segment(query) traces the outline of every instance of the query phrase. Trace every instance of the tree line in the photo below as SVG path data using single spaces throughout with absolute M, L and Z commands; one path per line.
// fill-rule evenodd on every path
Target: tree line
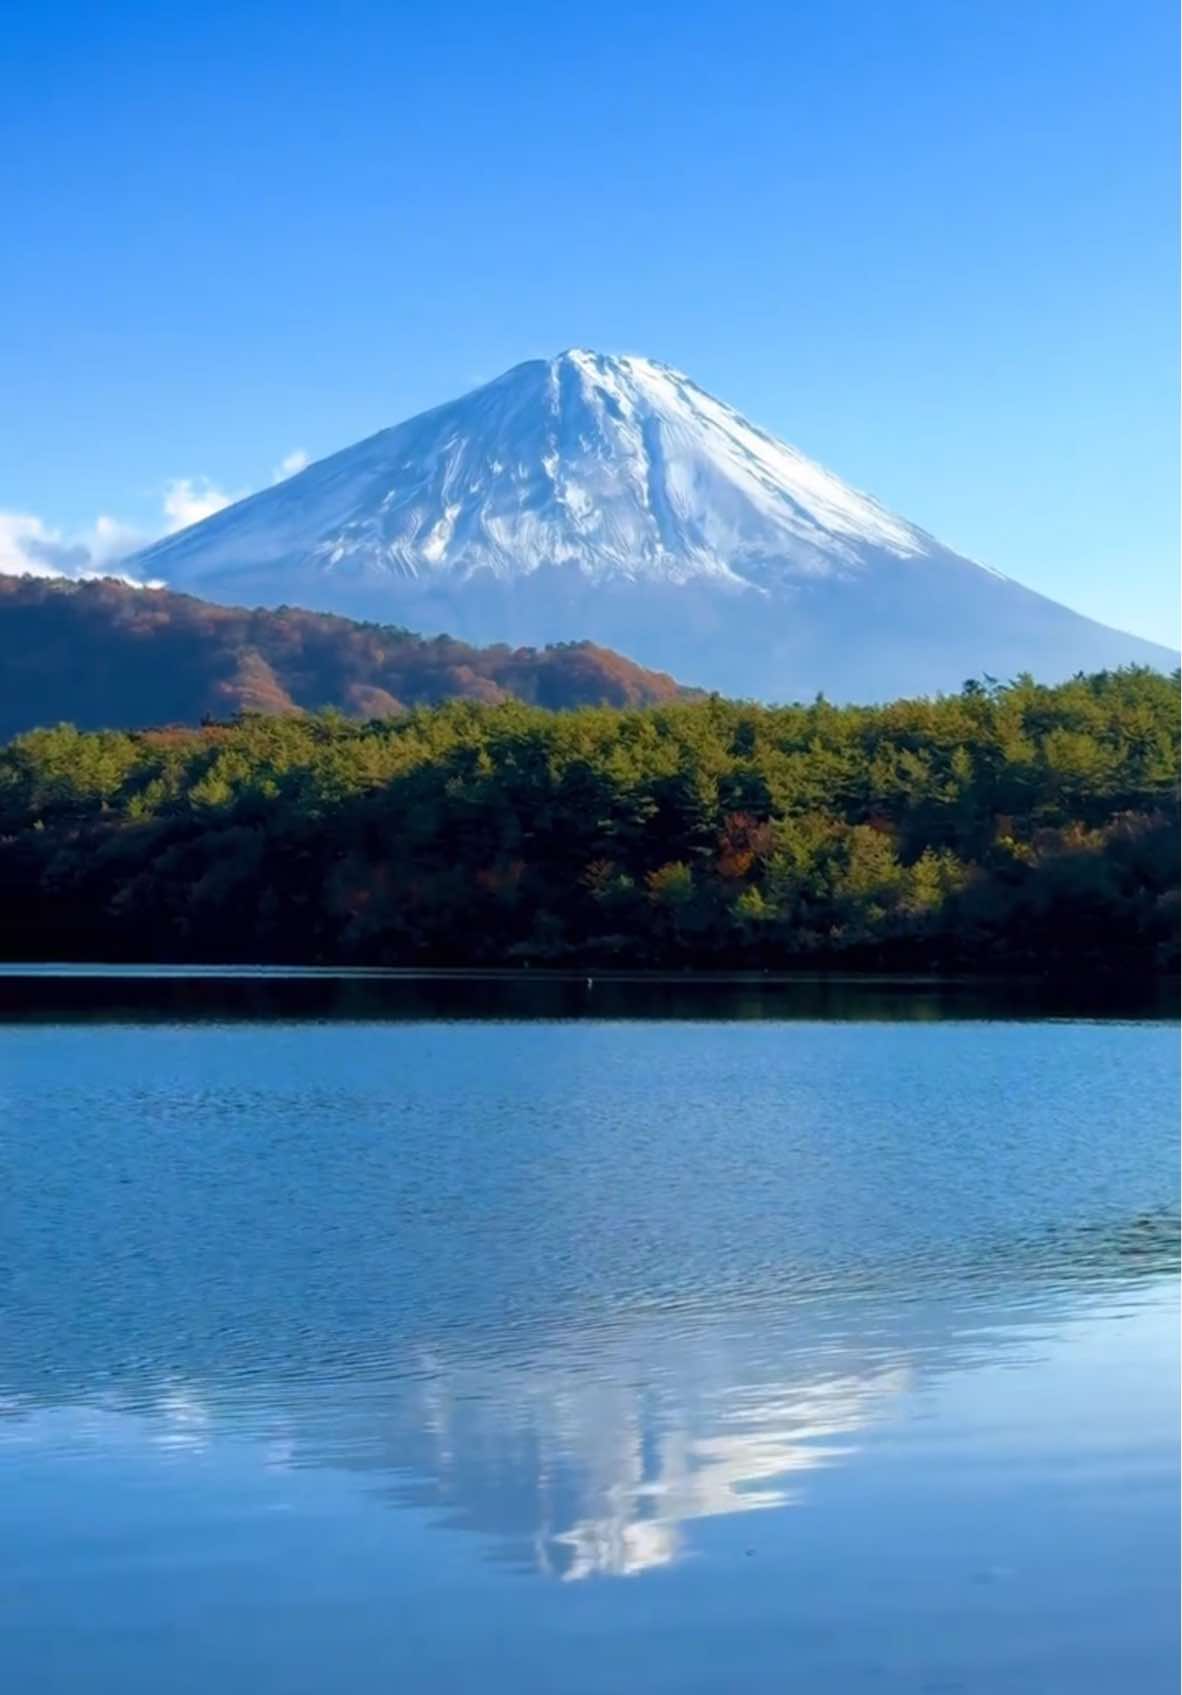
M 1031 680 L 969 682 L 959 694 L 867 707 L 815 703 L 772 708 L 712 698 L 628 710 L 594 707 L 557 713 L 524 704 L 459 701 L 358 724 L 333 711 L 300 717 L 248 716 L 195 729 L 85 732 L 66 724 L 17 736 L 0 751 L 0 931 L 8 957 L 368 963 L 671 966 L 1136 972 L 1167 969 L 1178 954 L 1178 680 L 1131 668 L 1046 686 Z

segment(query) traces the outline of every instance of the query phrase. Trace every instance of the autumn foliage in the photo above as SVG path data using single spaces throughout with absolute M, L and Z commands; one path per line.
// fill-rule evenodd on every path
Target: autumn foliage
M 293 714 L 335 707 L 353 719 L 387 718 L 414 706 L 461 698 L 493 704 L 513 698 L 556 709 L 592 704 L 643 705 L 677 698 L 685 693 L 673 680 L 587 642 L 541 648 L 473 647 L 445 636 L 428 640 L 403 630 L 290 608 L 249 610 L 219 606 L 169 591 L 136 589 L 114 580 L 80 582 L 0 576 L 0 738 L 64 718 L 85 729 L 187 724 L 244 713 Z

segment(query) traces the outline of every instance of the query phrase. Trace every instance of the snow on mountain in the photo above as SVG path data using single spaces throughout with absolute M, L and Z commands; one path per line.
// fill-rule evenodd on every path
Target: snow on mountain
M 1129 662 L 1173 664 L 1169 651 L 1105 628 L 941 547 L 934 539 L 752 424 L 678 372 L 648 360 L 571 350 L 551 360 L 528 361 L 468 395 L 377 434 L 154 545 L 133 561 L 140 572 L 213 600 L 301 605 L 484 641 L 598 640 L 697 684 L 764 698 L 795 698 L 823 689 L 837 699 L 958 687 L 965 676 L 1030 670 L 1049 679 L 1084 667 Z

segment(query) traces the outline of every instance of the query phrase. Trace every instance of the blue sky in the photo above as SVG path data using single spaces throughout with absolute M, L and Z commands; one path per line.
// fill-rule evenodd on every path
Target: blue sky
M 1177 599 L 1176 27 L 1167 0 L 828 0 L 824 3 L 412 5 L 249 0 L 201 6 L 18 0 L 6 15 L 4 98 L 0 102 L 5 252 L 0 278 L 0 511 L 56 539 L 92 544 L 98 517 L 149 536 L 193 511 L 207 493 L 261 487 L 296 449 L 316 457 L 485 380 L 519 360 L 577 344 L 664 359 L 953 546 L 1109 622 L 1173 642 Z

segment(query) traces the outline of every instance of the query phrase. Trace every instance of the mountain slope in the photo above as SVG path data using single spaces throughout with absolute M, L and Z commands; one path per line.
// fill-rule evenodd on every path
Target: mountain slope
M 844 699 L 957 687 L 966 676 L 1031 670 L 1045 678 L 1122 663 L 1173 664 L 1169 650 L 1108 629 L 963 558 L 756 427 L 675 371 L 649 361 L 576 351 L 516 367 L 485 387 L 361 442 L 147 550 L 133 562 L 142 573 L 217 600 L 287 602 L 447 631 L 470 640 L 528 642 L 587 639 L 622 648 L 636 659 L 732 694 L 797 699 L 820 689 Z
M 204 717 L 227 718 L 243 711 L 290 713 L 333 705 L 355 718 L 386 717 L 407 707 L 458 698 L 492 702 L 512 698 L 556 709 L 591 704 L 645 705 L 686 696 L 676 683 L 591 644 L 534 650 L 477 649 L 446 637 L 430 642 L 407 632 L 289 608 L 278 611 L 232 609 L 161 590 L 136 589 L 111 580 L 80 583 L 0 576 L 0 739 L 63 719 L 85 728 L 196 724 Z

